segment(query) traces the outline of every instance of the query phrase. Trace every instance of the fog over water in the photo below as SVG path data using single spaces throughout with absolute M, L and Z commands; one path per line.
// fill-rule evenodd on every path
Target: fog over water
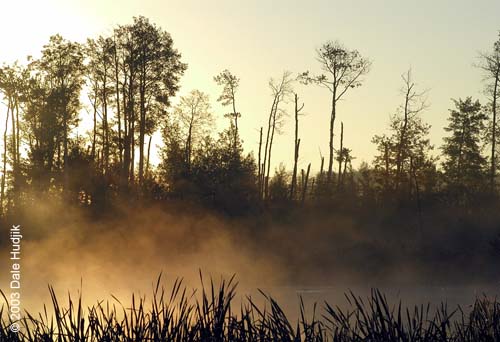
M 499 285 L 494 276 L 477 277 L 483 270 L 472 273 L 470 264 L 461 267 L 457 264 L 439 265 L 416 262 L 401 254 L 401 260 L 397 260 L 398 252 L 393 241 L 386 241 L 382 244 L 387 250 L 383 253 L 374 251 L 380 243 L 372 243 L 373 236 L 360 233 L 352 222 L 338 218 L 333 222 L 311 221 L 309 226 L 279 222 L 272 226 L 267 222 L 255 222 L 253 218 L 239 219 L 226 219 L 203 210 L 189 210 L 173 205 L 169 210 L 152 207 L 130 208 L 124 207 L 115 215 L 97 220 L 92 220 L 77 209 L 42 202 L 30 211 L 29 219 L 21 221 L 23 234 L 21 268 L 22 306 L 30 311 L 39 311 L 44 303 L 50 303 L 48 284 L 53 286 L 61 301 L 65 303 L 68 292 L 77 297 L 82 289 L 84 304 L 91 305 L 100 300 L 113 300 L 111 294 L 127 303 L 133 293 L 150 297 L 157 278 L 162 272 L 162 281 L 168 291 L 176 278 L 182 277 L 188 289 L 200 288 L 200 269 L 207 285 L 211 276 L 217 283 L 221 278 L 228 279 L 235 273 L 238 282 L 237 301 L 250 296 L 258 302 L 264 299 L 258 289 L 272 296 L 292 317 L 296 314 L 300 295 L 311 310 L 314 301 L 321 306 L 324 301 L 342 307 L 348 305 L 344 295 L 348 290 L 359 296 L 368 296 L 372 288 L 380 288 L 394 304 L 400 299 L 407 305 L 448 302 L 449 307 L 472 304 L 476 297 L 484 294 L 492 297 L 498 294 Z M 6 275 L 11 266 L 8 254 L 11 245 L 2 237 L 0 266 Z M 8 277 L 2 277 L 0 288 L 7 294 L 9 289 Z M 417 247 L 411 243 L 404 243 L 399 247 L 406 250 Z

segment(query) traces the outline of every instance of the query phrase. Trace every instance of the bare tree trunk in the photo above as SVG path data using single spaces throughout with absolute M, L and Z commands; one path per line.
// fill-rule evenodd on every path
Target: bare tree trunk
M 262 188 L 260 189 L 261 191 L 261 199 L 264 199 L 263 186 L 265 179 L 265 171 L 264 173 L 265 167 L 265 163 L 262 163 L 261 168 L 261 182 Z
M 262 188 L 261 175 L 262 170 L 261 165 L 261 153 L 262 143 L 263 127 L 261 127 L 260 130 L 259 146 L 258 159 L 258 184 L 259 194 L 259 198 L 262 198 L 262 194 L 261 190 Z
M 11 124 L 12 128 L 11 129 L 12 133 L 11 137 L 12 143 L 11 141 L 12 147 L 11 145 L 12 162 L 12 166 L 14 170 L 17 168 L 17 164 L 16 155 L 17 157 L 16 150 L 16 145 L 17 147 L 16 138 L 16 133 L 15 135 L 16 129 L 16 125 L 14 111 L 14 104 L 15 100 L 12 96 L 10 100 L 9 98 L 9 102 L 12 103 L 11 110 Z
M 95 160 L 96 140 L 97 134 L 97 110 L 95 102 L 93 102 L 93 135 L 91 148 L 91 152 L 92 160 Z
M 315 195 L 314 194 L 315 188 L 315 180 L 317 179 L 313 178 L 312 177 L 311 187 L 311 191 L 310 189 L 311 194 Z
M 331 182 L 333 174 L 333 170 L 334 148 L 334 126 L 336 115 L 336 90 L 335 88 L 332 94 L 332 108 L 330 122 L 330 127 L 329 148 L 329 157 L 328 178 L 328 186 L 331 186 Z
M 385 141 L 384 144 L 384 149 L 385 169 L 385 181 L 384 179 L 385 187 L 385 191 L 388 191 L 389 189 L 389 161 L 390 163 L 389 156 L 389 142 Z
M 493 90 L 492 112 L 493 116 L 492 121 L 492 138 L 491 161 L 491 168 L 490 185 L 492 191 L 496 191 L 495 181 L 496 175 L 496 144 L 497 110 L 498 86 L 500 75 L 500 63 L 497 67 Z
M 295 143 L 294 166 L 292 174 L 291 188 L 290 191 L 290 200 L 293 200 L 295 197 L 297 181 L 297 171 L 300 145 L 300 139 L 295 139 Z
M 338 163 L 339 161 L 338 168 L 338 178 L 337 183 L 338 181 L 337 187 L 339 191 L 341 188 L 341 182 L 343 157 L 344 153 L 343 152 L 343 122 L 341 122 L 341 132 L 340 143 L 339 158 Z
M 149 178 L 150 160 L 150 152 L 152 137 L 152 135 L 150 135 L 149 138 L 147 152 L 147 160 L 145 174 L 146 178 Z
M 129 121 L 130 111 L 129 106 L 126 99 L 126 89 L 124 84 L 123 86 L 123 103 L 124 113 L 123 117 L 124 125 L 123 124 L 124 131 L 123 158 L 122 173 L 123 171 L 122 178 L 124 183 L 128 182 L 128 176 L 130 160 L 130 150 L 129 125 L 130 119 Z
M 276 125 L 276 110 L 273 116 L 273 121 L 270 139 L 269 144 L 269 148 L 267 164 L 267 175 L 265 179 L 265 193 L 266 199 L 268 196 L 269 185 L 270 175 L 270 169 L 271 161 L 272 147 L 274 136 Z
M 68 159 L 68 138 L 69 132 L 67 107 L 66 100 L 64 97 L 63 116 L 63 158 L 64 168 L 66 168 Z M 66 189 L 69 179 L 68 181 L 68 176 L 66 172 L 64 174 L 64 183 Z M 65 89 L 64 82 L 61 88 Z
M 135 112 L 134 95 L 134 83 L 132 78 L 130 75 L 127 83 L 127 75 L 126 77 L 123 90 L 124 96 L 124 108 L 126 108 L 124 115 L 125 138 L 124 147 L 124 167 L 123 169 L 124 173 L 123 177 L 125 184 L 133 182 L 133 173 L 132 171 L 134 162 L 133 158 L 134 146 L 134 127 L 133 123 L 135 119 L 134 110 Z
M 104 172 L 106 175 L 108 171 L 109 161 L 109 137 L 108 116 L 107 93 L 107 67 L 105 67 L 103 79 L 102 99 L 103 107 L 103 128 L 104 132 L 103 139 L 104 167 Z
M 408 126 L 410 106 L 410 100 L 412 96 L 412 90 L 414 85 L 411 81 L 411 72 L 409 69 L 406 80 L 403 76 L 406 88 L 404 110 L 404 119 L 399 141 L 398 146 L 396 164 L 396 180 L 395 189 L 398 190 L 401 182 L 401 178 L 403 173 L 404 164 L 404 160 L 406 159 L 405 151 L 408 147 L 407 145 L 406 138 Z
M 271 160 L 273 139 L 274 139 L 274 134 L 277 130 L 277 124 L 280 123 L 282 111 L 279 110 L 279 105 L 282 100 L 291 92 L 290 84 L 289 73 L 285 72 L 279 84 L 274 84 L 271 79 L 270 85 L 273 91 L 273 103 L 270 111 L 268 123 L 268 130 L 266 140 L 266 148 L 264 160 L 264 166 L 267 162 L 267 174 L 265 169 L 264 172 L 265 176 L 264 187 L 264 195 L 267 199 L 268 194 L 270 173 Z
M 16 155 L 17 153 L 16 159 L 19 166 L 20 158 L 21 160 L 20 151 L 20 137 L 19 110 L 19 98 L 16 97 L 16 123 L 17 121 L 16 128 L 16 133 L 17 137 L 16 140 L 17 144 L 16 149 Z
M 302 194 L 301 201 L 302 205 L 304 204 L 307 192 L 308 182 L 310 172 L 311 164 L 309 163 L 303 184 Z M 303 172 L 305 170 L 302 170 L 302 174 Z
M 141 186 L 143 181 L 144 175 L 144 147 L 145 139 L 146 117 L 146 83 L 146 67 L 144 63 L 143 63 L 139 82 L 140 84 L 139 88 L 140 92 L 140 108 L 139 131 L 139 170 L 138 174 L 139 178 L 139 183 Z
M 121 116 L 120 98 L 119 83 L 119 66 L 116 42 L 117 41 L 113 40 L 114 46 L 114 52 L 113 56 L 114 60 L 115 91 L 117 110 L 118 135 L 118 139 L 119 161 L 120 167 L 122 167 L 123 159 L 123 148 L 122 139 Z
M 265 148 L 263 163 L 264 167 L 262 171 L 263 176 L 262 189 L 263 198 L 265 198 L 266 193 L 265 189 L 266 177 L 265 165 L 267 165 L 268 152 L 269 148 L 270 133 L 271 131 L 272 119 L 274 111 L 274 108 L 276 104 L 276 96 L 273 101 L 273 102 L 269 116 L 268 123 Z
M 297 180 L 297 167 L 299 155 L 300 144 L 300 140 L 298 137 L 299 125 L 298 116 L 304 105 L 302 105 L 299 109 L 298 104 L 298 97 L 296 93 L 295 96 L 295 129 L 294 152 L 294 166 L 292 176 L 291 188 L 290 193 L 290 200 L 293 200 L 295 197 L 296 186 Z
M 130 109 L 128 118 L 129 122 L 128 139 L 130 159 L 129 160 L 129 180 L 130 184 L 134 184 L 135 182 L 135 129 L 136 115 L 135 111 L 134 90 L 134 84 L 132 76 L 129 81 L 129 90 L 128 94 L 129 100 L 129 107 Z
M 11 141 L 12 147 L 11 145 L 12 165 L 12 175 L 11 184 L 13 192 L 15 193 L 16 189 L 17 174 L 18 168 L 17 154 L 16 147 L 17 149 L 16 132 L 16 118 L 14 110 L 16 106 L 17 109 L 15 96 L 11 95 L 9 101 L 11 104 L 11 127 L 12 125 L 11 132 L 12 132 Z
M 303 169 L 301 169 L 300 185 L 301 191 L 300 198 L 302 198 L 303 188 L 304 190 L 305 184 L 305 170 Z
M 232 93 L 232 102 L 234 121 L 235 126 L 234 129 L 234 147 L 235 151 L 238 145 L 238 134 L 239 136 L 238 129 L 238 113 L 236 112 L 235 99 L 234 89 L 232 88 L 231 87 Z
M 7 149 L 8 144 L 7 137 L 8 126 L 9 116 L 11 109 L 11 104 L 10 99 L 7 105 L 7 109 L 3 141 L 4 145 L 3 162 L 2 177 L 1 181 L 0 198 L 0 211 L 3 216 L 5 214 L 4 210 L 5 192 L 6 175 L 7 169 L 7 155 L 8 147 Z
M 131 148 L 131 154 L 130 173 L 130 180 L 131 184 L 135 184 L 135 148 L 135 122 L 134 113 L 132 116 L 131 123 L 130 136 L 131 144 L 130 142 Z
M 405 102 L 405 106 L 404 121 L 402 129 L 400 136 L 400 140 L 398 146 L 397 158 L 396 167 L 396 182 L 395 187 L 398 191 L 401 180 L 401 178 L 403 171 L 403 164 L 404 160 L 403 151 L 406 147 L 406 134 L 408 123 L 408 113 L 407 111 L 408 97 Z
M 189 126 L 187 139 L 186 142 L 186 160 L 188 171 L 191 171 L 191 165 L 192 145 L 192 133 L 194 118 L 194 114 L 193 112 Z
M 17 204 L 20 197 L 19 191 L 20 179 L 20 158 L 21 160 L 20 151 L 20 132 L 19 109 L 19 98 L 16 94 L 15 101 L 15 112 L 16 130 L 12 132 L 16 137 L 16 143 L 14 147 L 14 152 L 15 166 L 13 169 L 13 184 L 14 200 Z M 11 114 L 14 116 L 14 113 Z
M 341 190 L 345 188 L 345 177 L 347 169 L 348 159 L 349 158 L 345 158 L 344 160 L 344 164 L 342 173 L 341 182 L 342 186 Z

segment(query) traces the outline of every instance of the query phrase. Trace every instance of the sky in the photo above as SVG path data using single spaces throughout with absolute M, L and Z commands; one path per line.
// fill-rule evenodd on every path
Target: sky
M 29 54 L 37 57 L 51 35 L 59 33 L 67 39 L 82 42 L 88 38 L 109 34 L 116 25 L 132 23 L 132 17 L 142 15 L 170 33 L 188 68 L 182 79 L 178 96 L 185 95 L 195 88 L 209 94 L 219 130 L 228 125 L 222 114 L 228 111 L 216 101 L 220 91 L 212 77 L 227 68 L 240 78 L 240 88 L 236 98 L 238 111 L 242 113 L 239 125 L 246 152 L 258 151 L 259 128 L 266 125 L 272 99 L 268 84 L 270 77 L 278 78 L 286 69 L 294 74 L 304 71 L 319 72 L 319 66 L 315 58 L 315 49 L 328 40 L 338 40 L 350 49 L 356 49 L 373 63 L 370 73 L 365 77 L 363 86 L 347 93 L 337 109 L 337 139 L 340 122 L 344 122 L 344 146 L 351 148 L 356 159 L 354 165 L 372 161 L 377 149 L 371 141 L 374 135 L 386 132 L 390 117 L 402 102 L 402 74 L 411 68 L 418 89 L 428 89 L 429 108 L 423 113 L 423 119 L 432 126 L 430 138 L 437 150 L 442 141 L 451 100 L 470 96 L 485 101 L 481 72 L 473 66 L 478 60 L 478 52 L 490 50 L 500 31 L 500 1 L 496 0 L 437 0 L 405 1 L 398 0 L 362 1 L 299 1 L 291 0 L 259 1 L 124 0 L 120 1 L 92 0 L 3 1 L 0 13 L 0 62 L 24 61 Z M 300 121 L 301 155 L 298 168 L 306 168 L 311 161 L 313 170 L 319 169 L 320 154 L 327 156 L 331 96 L 325 88 L 295 84 L 294 89 L 305 106 Z M 290 170 L 293 156 L 293 102 L 284 105 L 290 114 L 280 136 L 275 138 L 274 165 L 283 162 Z

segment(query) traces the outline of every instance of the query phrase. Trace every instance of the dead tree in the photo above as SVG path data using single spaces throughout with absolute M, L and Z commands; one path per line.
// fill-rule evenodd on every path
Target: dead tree
M 267 132 L 263 164 L 264 164 L 263 198 L 267 198 L 269 185 L 271 160 L 272 148 L 274 136 L 275 133 L 280 134 L 286 112 L 279 106 L 288 98 L 292 91 L 292 81 L 290 72 L 284 72 L 279 82 L 276 82 L 272 79 L 270 80 L 269 85 L 272 91 L 273 101 L 269 115 Z
M 409 142 L 408 136 L 409 124 L 412 119 L 428 107 L 426 99 L 427 90 L 418 93 L 415 89 L 415 84 L 412 79 L 411 68 L 406 73 L 401 76 L 404 83 L 402 90 L 405 98 L 401 109 L 403 113 L 403 122 L 399 134 L 396 157 L 396 180 L 395 189 L 398 190 L 404 173 L 404 166 L 405 162 L 409 157 Z
M 304 177 L 304 172 L 303 168 L 301 171 L 302 175 L 302 189 L 301 202 L 302 206 L 304 204 L 307 192 L 308 182 L 310 172 L 311 164 L 310 162 L 309 164 L 306 173 Z
M 500 34 L 498 39 L 494 44 L 493 52 L 487 53 L 480 53 L 481 63 L 477 66 L 484 71 L 485 92 L 491 102 L 491 111 L 492 115 L 491 128 L 491 136 L 490 183 L 491 189 L 494 190 L 496 185 L 495 183 L 497 162 L 496 152 L 497 136 L 497 113 L 500 100 Z
M 295 127 L 294 160 L 294 165 L 293 169 L 291 186 L 290 193 L 290 198 L 292 201 L 295 197 L 296 186 L 297 180 L 297 166 L 299 157 L 300 141 L 298 137 L 299 127 L 299 121 L 298 119 L 300 111 L 304 108 L 304 104 L 301 105 L 299 109 L 298 104 L 298 96 L 299 95 L 295 94 L 295 121 Z
M 333 149 L 334 127 L 338 103 L 349 89 L 361 86 L 363 76 L 369 72 L 371 62 L 367 59 L 363 58 L 357 50 L 349 50 L 340 43 L 327 41 L 316 52 L 318 61 L 324 74 L 312 76 L 307 71 L 299 75 L 299 79 L 305 84 L 312 83 L 320 85 L 328 89 L 332 95 L 330 119 L 329 140 L 329 153 L 328 176 L 328 181 L 332 181 L 333 170 L 334 148 Z
M 152 139 L 152 135 L 149 136 L 147 151 L 147 158 L 145 174 L 146 178 L 149 178 L 150 160 L 151 143 Z
M 343 122 L 341 122 L 341 128 L 340 147 L 338 157 L 338 176 L 337 183 L 338 191 L 341 187 L 342 167 L 344 157 L 343 152 L 343 136 L 344 132 L 343 127 Z
M 7 139 L 8 123 L 9 119 L 9 115 L 11 111 L 11 105 L 10 100 L 7 105 L 7 109 L 5 125 L 4 132 L 3 140 L 4 140 L 3 163 L 2 176 L 1 183 L 0 196 L 1 194 L 0 201 L 0 205 L 1 213 L 3 216 L 4 212 L 5 190 L 6 177 L 7 167 L 7 148 L 8 144 Z
M 262 192 L 261 194 L 262 186 L 262 172 L 261 157 L 262 141 L 263 127 L 261 127 L 260 130 L 259 146 L 258 159 L 258 186 L 260 198 L 262 198 Z

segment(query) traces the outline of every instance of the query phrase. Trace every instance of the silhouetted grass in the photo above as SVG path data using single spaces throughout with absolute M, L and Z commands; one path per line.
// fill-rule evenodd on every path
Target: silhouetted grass
M 416 306 L 412 309 L 403 308 L 401 301 L 396 305 L 390 305 L 386 297 L 378 290 L 372 290 L 371 295 L 364 299 L 351 292 L 346 294 L 349 309 L 343 309 L 325 302 L 321 314 L 314 303 L 312 314 L 308 316 L 301 297 L 298 321 L 292 322 L 273 298 L 264 293 L 265 305 L 259 305 L 248 296 L 235 310 L 236 283 L 234 277 L 217 285 L 210 278 L 210 284 L 206 286 L 200 274 L 202 293 L 188 292 L 181 280 L 175 280 L 170 294 L 161 286 L 159 277 L 150 300 L 133 295 L 130 305 L 123 304 L 113 296 L 115 303 L 101 302 L 84 310 L 81 295 L 76 302 L 69 295 L 67 305 L 62 307 L 53 289 L 49 287 L 54 312 L 49 314 L 46 306 L 37 316 L 26 312 L 20 323 L 21 329 L 19 333 L 12 333 L 9 328 L 8 305 L 0 307 L 0 341 L 72 342 L 99 341 L 107 342 L 130 341 L 273 341 L 472 341 L 500 341 L 500 302 L 483 297 L 477 299 L 467 313 L 459 307 L 451 312 L 443 302 L 437 310 L 431 310 L 430 305 Z

